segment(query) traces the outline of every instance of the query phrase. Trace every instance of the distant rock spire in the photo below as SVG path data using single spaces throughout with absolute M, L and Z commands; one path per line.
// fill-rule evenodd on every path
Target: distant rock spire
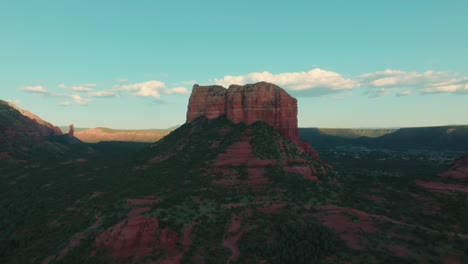
M 69 127 L 68 136 L 73 137 L 74 137 L 74 126 L 72 123 Z

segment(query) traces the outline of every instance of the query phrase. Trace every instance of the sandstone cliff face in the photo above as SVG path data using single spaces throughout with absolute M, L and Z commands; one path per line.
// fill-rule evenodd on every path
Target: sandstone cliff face
M 227 89 L 221 86 L 214 85 L 212 86 L 194 86 L 192 92 L 189 102 L 187 116 L 187 122 L 190 122 L 199 117 L 204 116 L 209 119 L 213 119 L 225 114 L 229 120 L 235 123 L 243 122 L 247 124 L 251 124 L 257 121 L 262 121 L 270 125 L 276 129 L 285 137 L 296 143 L 299 143 L 297 121 L 297 100 L 291 96 L 282 89 L 274 84 L 263 82 L 241 86 L 237 85 L 232 85 Z

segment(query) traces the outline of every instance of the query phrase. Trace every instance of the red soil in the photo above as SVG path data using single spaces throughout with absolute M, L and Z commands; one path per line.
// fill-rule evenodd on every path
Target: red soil
M 468 186 L 459 184 L 450 184 L 435 182 L 420 181 L 416 181 L 416 184 L 432 191 L 445 194 L 450 194 L 453 192 L 457 192 L 468 193 Z
M 263 213 L 268 214 L 275 214 L 279 212 L 282 208 L 286 207 L 287 204 L 285 203 L 278 203 L 280 204 L 275 204 L 268 207 L 261 208 L 257 208 L 257 210 Z
M 367 214 L 367 213 L 351 208 L 339 207 L 330 205 L 316 207 L 308 206 L 303 207 L 309 209 L 314 208 L 318 210 L 319 212 L 310 215 L 321 221 L 326 226 L 334 230 L 339 234 L 341 238 L 347 242 L 348 246 L 354 249 L 361 250 L 366 247 L 366 243 L 360 243 L 360 241 L 365 242 L 361 235 L 364 233 L 374 233 L 378 231 L 377 225 L 385 223 L 390 223 L 410 228 L 415 228 L 427 231 L 427 232 L 438 233 L 438 231 L 421 226 L 413 225 L 392 219 L 382 215 Z M 410 255 L 409 251 L 396 245 L 390 247 L 386 247 L 388 250 L 398 256 L 405 256 Z M 400 237 L 405 240 L 412 241 L 417 238 L 409 237 L 394 232 L 393 237 Z M 458 234 L 450 233 L 446 235 L 455 236 L 464 239 L 468 239 L 468 235 L 464 234 Z M 347 215 L 354 215 L 355 219 L 354 221 Z
M 163 156 L 158 156 L 150 160 L 149 163 L 151 163 L 156 164 L 168 159 L 176 155 L 174 154 L 176 153 L 168 153 L 170 154 L 161 155 Z
M 378 230 L 375 224 L 375 220 L 365 213 L 354 209 L 331 206 L 321 206 L 317 207 L 321 212 L 312 215 L 321 221 L 325 226 L 334 230 L 339 234 L 341 238 L 347 242 L 348 246 L 354 249 L 361 250 L 366 248 L 365 242 L 361 236 L 364 233 L 374 233 Z M 349 215 L 356 217 L 356 219 L 352 220 Z
M 246 205 L 247 204 L 241 203 L 227 203 L 229 204 L 224 204 L 225 207 L 229 208 L 233 208 L 242 207 Z
M 406 248 L 402 246 L 398 245 L 385 245 L 384 247 L 388 249 L 393 255 L 404 258 L 410 256 L 411 254 L 411 252 Z
M 240 228 L 242 223 L 242 216 L 233 215 L 232 218 L 230 225 L 229 224 L 227 232 L 229 233 L 233 233 L 237 232 Z
M 269 181 L 265 176 L 264 178 L 264 168 L 248 168 L 248 180 L 244 181 L 247 183 L 255 188 L 257 187 L 255 186 L 267 184 Z
M 384 201 L 384 198 L 383 198 L 379 196 L 372 195 L 366 194 L 361 195 L 363 198 L 369 200 L 369 201 L 373 201 L 377 203 L 380 203 Z
M 189 251 L 192 244 L 191 233 L 195 224 L 191 224 L 182 231 L 182 236 L 169 228 L 159 229 L 159 223 L 157 219 L 145 217 L 141 214 L 150 210 L 150 207 L 140 207 L 150 205 L 160 201 L 153 196 L 148 196 L 141 199 L 128 199 L 126 202 L 126 207 L 132 208 L 126 218 L 97 236 L 95 243 L 96 247 L 110 249 L 112 256 L 115 260 L 129 260 L 135 263 L 141 262 L 143 258 L 151 255 L 154 249 L 160 249 L 164 254 L 158 263 L 175 264 L 181 262 L 185 252 Z M 183 250 L 177 247 L 178 242 L 182 244 Z
M 223 246 L 229 248 L 231 251 L 231 255 L 227 262 L 226 263 L 236 262 L 240 254 L 240 252 L 237 244 L 243 234 L 243 230 L 239 230 L 241 229 L 242 222 L 242 218 L 243 217 L 234 215 L 232 218 L 231 222 L 227 229 L 228 234 L 229 233 L 236 233 L 236 234 L 228 238 L 223 241 Z
M 313 174 L 311 169 L 309 166 L 305 166 L 303 167 L 285 167 L 283 168 L 285 172 L 292 173 L 294 173 L 302 175 L 304 178 L 305 179 L 312 180 L 318 182 L 319 180 L 315 175 L 311 175 Z
M 154 196 L 148 196 L 141 199 L 127 199 L 127 206 L 130 207 L 134 207 L 139 206 L 150 205 L 159 202 L 159 199 L 155 199 Z
M 449 178 L 457 180 L 467 181 L 468 179 L 468 154 L 465 154 L 465 155 L 456 160 L 452 166 L 449 171 L 444 172 L 439 175 L 444 178 Z
M 250 138 L 244 137 L 242 140 L 233 144 L 226 149 L 225 153 L 218 155 L 215 165 L 216 167 L 231 166 L 240 166 L 247 163 L 251 159 L 253 158 L 253 154 L 251 148 L 250 142 Z
M 134 208 L 129 213 L 128 217 L 105 231 L 96 238 L 96 246 L 106 248 L 110 250 L 114 259 L 127 259 L 132 258 L 134 263 L 138 262 L 141 258 L 151 254 L 152 246 L 156 241 L 154 235 L 158 229 L 159 225 L 157 219 L 142 216 L 141 214 L 149 210 L 149 208 Z
M 240 253 L 239 249 L 237 244 L 243 234 L 243 232 L 241 231 L 235 235 L 226 239 L 223 241 L 223 245 L 231 250 L 231 255 L 227 262 L 226 263 L 236 262 L 239 257 Z

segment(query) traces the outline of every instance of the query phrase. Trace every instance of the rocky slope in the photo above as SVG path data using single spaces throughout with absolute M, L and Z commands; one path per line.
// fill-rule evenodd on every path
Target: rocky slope
M 23 110 L 11 103 L 0 100 L 0 109 L 1 121 L 0 123 L 1 133 L 11 134 L 15 134 L 15 132 L 27 134 L 30 137 L 36 138 L 57 135 L 61 135 L 62 133 L 59 127 L 53 125 L 45 121 L 36 115 L 26 110 Z
M 62 155 L 70 149 L 66 145 L 73 143 L 74 145 L 81 142 L 72 136 L 67 135 L 63 135 L 59 127 L 53 125 L 30 112 L 19 108 L 11 103 L 0 100 L 0 161 L 24 161 L 33 158 L 43 158 Z

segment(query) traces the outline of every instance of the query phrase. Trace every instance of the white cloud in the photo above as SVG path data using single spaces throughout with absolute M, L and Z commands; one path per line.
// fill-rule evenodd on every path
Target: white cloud
M 122 79 L 118 79 L 117 82 L 120 83 L 126 83 L 130 80 L 126 78 L 120 78 Z
M 74 86 L 70 88 L 72 89 L 71 90 L 80 92 L 84 92 L 91 91 L 92 89 L 88 87 L 78 86 Z
M 399 97 L 405 96 L 408 96 L 412 94 L 412 91 L 410 90 L 404 90 L 399 92 L 395 95 Z
M 187 94 L 188 90 L 184 87 L 180 87 L 168 88 L 165 83 L 157 80 L 148 81 L 139 83 L 120 86 L 119 90 L 128 91 L 132 94 L 136 96 L 147 97 L 160 98 L 162 93 L 167 94 Z
M 152 80 L 154 81 L 149 81 L 145 82 L 126 85 L 120 87 L 120 90 L 133 92 L 133 94 L 137 96 L 148 97 L 160 98 L 160 91 L 164 89 L 165 89 L 165 85 L 163 82 Z
M 187 94 L 188 92 L 188 90 L 184 87 L 173 87 L 175 88 L 170 88 L 166 90 L 165 89 L 165 93 L 170 94 Z
M 74 86 L 71 87 L 71 90 L 79 92 L 87 92 L 92 91 L 92 87 L 95 87 L 96 85 L 97 84 L 89 83 L 87 84 L 82 84 Z
M 42 86 L 27 86 L 20 89 L 24 91 L 26 92 L 37 93 L 43 94 L 47 93 L 47 90 Z
M 72 96 L 71 94 L 71 97 L 77 104 L 82 105 L 86 105 L 92 100 L 85 98 L 84 98 L 77 94 L 73 94 Z
M 249 83 L 254 83 L 264 81 L 269 82 L 293 91 L 302 91 L 314 89 L 323 89 L 335 91 L 348 90 L 358 86 L 358 82 L 351 79 L 345 78 L 337 72 L 323 70 L 319 68 L 316 68 L 306 72 L 293 72 L 274 74 L 266 71 L 262 72 L 255 72 L 244 75 L 236 76 L 232 76 L 228 75 L 223 77 L 222 79 L 216 79 L 214 80 L 216 84 L 227 87 L 232 84 L 237 84 L 241 85 Z
M 60 84 L 56 86 L 61 89 L 65 89 L 66 87 L 67 86 L 63 83 Z
M 436 86 L 430 87 L 426 87 L 422 89 L 422 92 L 425 93 L 445 93 L 468 92 L 468 80 L 467 83 L 461 84 L 453 84 Z
M 417 72 L 408 72 L 397 70 L 388 70 L 373 73 L 361 74 L 358 78 L 363 86 L 374 87 L 380 87 L 411 86 L 419 86 L 427 84 L 435 83 L 449 79 L 453 75 L 446 72 L 426 71 L 421 73 Z
M 397 70 L 386 70 L 378 72 L 363 74 L 358 77 L 358 80 L 361 84 L 361 86 L 369 88 L 369 90 L 373 90 L 383 88 L 402 88 L 406 89 L 396 94 L 399 96 L 403 96 L 411 94 L 414 91 L 418 91 L 422 93 L 451 93 L 468 92 L 468 77 L 459 76 L 459 74 L 446 72 L 436 71 L 414 72 L 408 72 Z
M 87 96 L 92 97 L 114 97 L 116 96 L 116 92 L 114 91 L 95 91 L 97 92 L 93 92 L 87 93 Z
M 63 107 L 70 106 L 72 105 L 72 103 L 68 101 L 66 101 L 58 103 L 59 106 L 65 106 Z

